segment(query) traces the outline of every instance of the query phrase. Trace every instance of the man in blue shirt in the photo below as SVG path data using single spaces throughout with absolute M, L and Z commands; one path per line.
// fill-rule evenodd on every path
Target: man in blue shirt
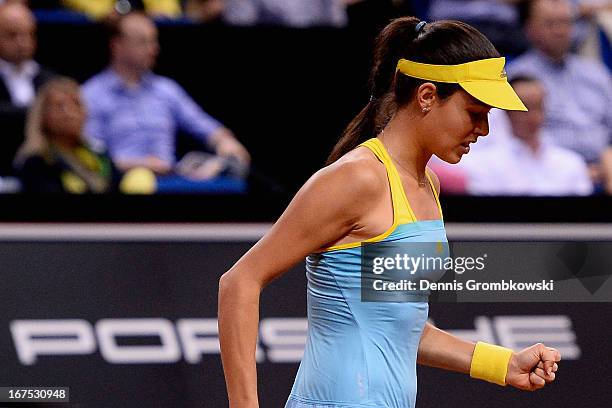
M 359 2 L 359 0 L 258 0 L 224 0 L 224 18 L 226 22 L 235 25 L 255 25 L 262 24 L 295 27 L 327 26 L 344 27 L 348 21 L 346 8 L 348 4 Z
M 533 48 L 513 61 L 507 68 L 509 77 L 527 76 L 539 79 L 546 88 L 547 100 L 544 128 L 555 143 L 579 153 L 588 163 L 594 182 L 604 183 L 612 179 L 612 165 L 607 165 L 606 157 L 611 153 L 612 133 L 612 82 L 610 73 L 603 64 L 582 58 L 569 52 L 575 25 L 575 14 L 570 2 L 566 0 L 532 0 L 526 6 L 525 30 Z
M 146 167 L 159 174 L 169 173 L 175 165 L 175 133 L 179 130 L 192 134 L 208 144 L 219 156 L 232 157 L 247 165 L 250 160 L 249 154 L 228 129 L 204 112 L 176 82 L 168 78 L 154 74 L 151 70 L 155 63 L 159 51 L 158 32 L 153 22 L 142 13 L 131 13 L 120 19 L 110 41 L 111 62 L 108 68 L 85 82 L 83 89 L 89 115 L 85 130 L 88 137 L 95 143 L 101 144 L 106 148 L 118 167 L 125 171 L 135 167 Z

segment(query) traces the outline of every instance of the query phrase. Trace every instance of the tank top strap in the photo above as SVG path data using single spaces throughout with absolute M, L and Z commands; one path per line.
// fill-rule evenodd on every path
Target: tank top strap
M 392 202 L 394 214 L 394 223 L 398 225 L 407 223 L 416 222 L 416 218 L 409 204 L 398 172 L 382 142 L 377 138 L 372 138 L 358 145 L 366 147 L 372 151 L 376 156 L 385 166 L 391 191 Z
M 438 209 L 442 220 L 444 219 L 441 205 L 439 197 L 439 194 L 438 194 L 432 179 L 429 173 L 431 170 L 427 169 L 425 173 L 428 180 L 437 204 Z

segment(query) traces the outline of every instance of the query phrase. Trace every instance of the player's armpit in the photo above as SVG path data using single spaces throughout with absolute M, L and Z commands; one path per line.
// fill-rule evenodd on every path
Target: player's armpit
M 335 163 L 315 173 L 299 191 L 279 219 L 266 235 L 238 261 L 234 268 L 248 271 L 249 279 L 263 286 L 271 281 L 300 261 L 307 255 L 348 234 L 369 210 L 375 198 L 383 194 L 386 180 L 381 179 L 381 174 L 361 160 L 354 160 Z

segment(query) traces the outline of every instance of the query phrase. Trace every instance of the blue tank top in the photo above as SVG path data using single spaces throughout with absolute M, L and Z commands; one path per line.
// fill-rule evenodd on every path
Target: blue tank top
M 385 233 L 364 241 L 330 247 L 321 252 L 309 255 L 306 260 L 308 316 L 308 333 L 303 357 L 286 407 L 326 407 L 411 408 L 415 406 L 417 390 L 416 364 L 419 341 L 428 316 L 427 297 L 421 301 L 399 302 L 362 302 L 361 297 L 361 256 L 362 244 L 374 242 L 431 242 L 447 242 L 443 219 L 422 221 L 416 219 L 407 199 L 397 170 L 381 141 L 373 138 L 360 145 L 370 149 L 385 166 L 390 184 L 393 209 L 393 224 Z M 430 177 L 427 175 L 441 214 L 439 199 Z

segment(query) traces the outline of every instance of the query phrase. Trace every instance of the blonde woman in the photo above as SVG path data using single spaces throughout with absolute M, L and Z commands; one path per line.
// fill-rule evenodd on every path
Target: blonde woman
M 82 134 L 86 114 L 78 83 L 70 78 L 58 77 L 51 80 L 41 88 L 27 116 L 25 130 L 25 140 L 16 155 L 15 164 L 26 192 L 75 193 L 103 193 L 116 190 L 118 184 L 119 174 L 108 156 L 101 152 L 97 152 L 87 145 Z

